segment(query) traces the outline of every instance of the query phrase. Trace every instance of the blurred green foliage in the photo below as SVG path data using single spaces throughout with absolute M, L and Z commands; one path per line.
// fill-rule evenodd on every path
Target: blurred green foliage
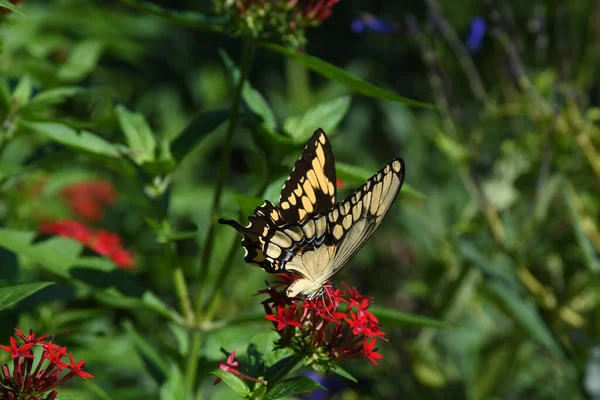
M 268 367 L 289 355 L 272 351 L 275 334 L 264 317 L 259 297 L 252 297 L 270 276 L 244 263 L 237 235 L 213 224 L 217 216 L 243 220 L 264 198 L 274 201 L 306 139 L 319 126 L 329 133 L 346 194 L 395 156 L 405 159 L 408 184 L 379 230 L 340 275 L 376 300 L 389 342 L 379 346 L 384 358 L 378 367 L 361 360 L 342 365 L 358 382 L 328 377 L 331 398 L 540 398 L 596 398 L 600 396 L 600 361 L 598 346 L 600 216 L 600 78 L 600 7 L 596 1 L 552 2 L 456 2 L 427 0 L 423 4 L 342 0 L 322 26 L 308 31 L 305 52 L 261 42 L 253 50 L 249 75 L 242 85 L 237 128 L 232 132 L 231 157 L 224 157 L 237 86 L 244 73 L 242 39 L 225 36 L 227 19 L 211 15 L 211 4 L 186 1 L 145 3 L 136 1 L 25 0 L 18 11 L 0 14 L 0 343 L 6 344 L 14 327 L 53 335 L 85 362 L 97 379 L 60 390 L 62 398 L 94 399 L 191 398 L 190 386 L 208 398 L 238 398 L 226 384 L 212 386 L 212 372 L 232 349 L 249 361 L 258 348 Z M 119 233 L 125 245 L 136 253 L 136 270 L 123 271 L 69 239 L 38 237 L 39 215 L 68 216 L 58 194 L 67 184 L 97 178 L 110 180 L 120 196 L 97 225 Z M 371 21 L 366 11 L 397 26 L 393 32 L 350 31 L 351 21 Z M 475 50 L 465 46 L 475 15 L 486 21 L 483 37 Z M 8 354 L 0 354 L 0 365 L 8 361 Z

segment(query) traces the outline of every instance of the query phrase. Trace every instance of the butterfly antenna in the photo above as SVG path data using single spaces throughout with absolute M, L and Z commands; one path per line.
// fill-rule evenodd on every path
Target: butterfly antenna
M 220 219 L 219 218 L 218 223 L 225 225 L 228 225 L 232 227 L 242 234 L 244 233 L 245 228 L 240 225 L 237 221 L 233 220 Z

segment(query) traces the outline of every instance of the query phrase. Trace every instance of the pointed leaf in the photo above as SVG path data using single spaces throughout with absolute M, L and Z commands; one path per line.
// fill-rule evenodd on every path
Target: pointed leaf
M 341 376 L 353 382 L 357 383 L 358 381 L 355 377 L 348 372 L 337 364 L 334 364 L 332 368 L 331 367 L 331 372 L 333 372 L 340 376 Z
M 72 81 L 77 81 L 82 79 L 94 70 L 104 49 L 104 45 L 99 40 L 84 40 L 86 41 L 79 42 L 72 50 L 68 61 L 58 70 L 58 77 L 63 80 Z
M 344 96 L 336 99 L 318 104 L 308 110 L 304 115 L 295 117 L 288 118 L 284 126 L 284 130 L 293 138 L 296 143 L 305 143 L 319 126 L 326 132 L 331 132 L 335 130 L 346 114 L 350 106 L 350 96 Z
M 304 376 L 298 376 L 281 381 L 268 390 L 266 396 L 263 398 L 271 400 L 303 393 L 312 391 L 316 389 L 326 389 L 316 381 Z
M 115 109 L 121 128 L 126 137 L 127 143 L 132 152 L 132 157 L 136 162 L 139 165 L 145 162 L 152 162 L 155 158 L 156 142 L 153 134 L 143 115 L 129 111 L 123 105 L 118 105 Z
M 261 119 L 267 129 L 271 131 L 275 131 L 277 127 L 276 119 L 269 105 L 260 92 L 255 89 L 247 80 L 244 84 L 242 91 L 242 97 L 249 109 Z M 231 75 L 234 83 L 238 82 L 240 75 L 239 70 L 234 62 L 224 50 L 220 49 L 219 53 L 224 63 Z
M 64 124 L 40 122 L 32 122 L 22 121 L 21 125 L 51 140 L 55 141 L 73 149 L 82 150 L 101 155 L 115 157 L 120 155 L 122 148 L 114 145 L 97 135 L 86 131 L 82 131 L 78 132 Z
M 0 287 L 0 310 L 7 308 L 13 305 L 27 297 L 48 286 L 53 284 L 53 282 L 35 282 L 37 283 L 13 284 L 9 285 Z
M 243 380 L 237 376 L 229 372 L 219 369 L 215 369 L 212 373 L 220 378 L 239 395 L 242 397 L 246 397 L 251 393 L 249 388 Z
M 280 45 L 263 43 L 262 46 L 272 51 L 282 54 L 287 57 L 297 60 L 316 72 L 347 87 L 356 92 L 371 97 L 383 100 L 393 101 L 409 105 L 422 107 L 432 109 L 436 107 L 433 105 L 403 97 L 366 82 L 349 74 L 342 69 L 326 62 L 318 58 L 286 48 Z

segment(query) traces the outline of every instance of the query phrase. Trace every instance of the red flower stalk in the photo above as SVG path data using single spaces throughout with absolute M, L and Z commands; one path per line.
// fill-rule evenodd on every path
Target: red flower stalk
M 61 194 L 71 210 L 74 214 L 82 218 L 93 222 L 97 222 L 103 218 L 106 207 L 112 204 L 116 201 L 117 194 L 116 190 L 110 182 L 102 179 L 98 179 L 71 184 L 62 189 Z
M 383 357 L 374 347 L 378 339 L 386 340 L 377 319 L 368 309 L 374 300 L 370 297 L 361 295 L 356 288 L 350 288 L 344 284 L 344 291 L 326 285 L 323 296 L 310 300 L 290 300 L 285 295 L 285 288 L 298 277 L 289 275 L 278 275 L 283 279 L 258 293 L 269 295 L 262 303 L 266 313 L 265 318 L 271 321 L 280 335 L 279 346 L 292 348 L 297 354 L 302 354 L 308 362 L 318 364 L 327 368 L 332 363 L 354 358 L 365 357 L 375 364 Z
M 262 383 L 263 385 L 267 385 L 267 381 L 261 379 L 255 378 L 243 373 L 238 370 L 239 365 L 240 365 L 238 361 L 235 361 L 235 349 L 229 355 L 226 362 L 219 362 L 219 369 L 233 374 L 245 379 L 252 380 L 252 381 Z M 214 382 L 213 385 L 220 383 L 223 380 L 219 377 L 217 377 Z
M 120 238 L 117 234 L 102 230 L 96 231 L 80 222 L 66 219 L 44 223 L 40 228 L 41 233 L 61 236 L 78 241 L 99 254 L 109 259 L 119 266 L 125 269 L 131 269 L 135 267 L 134 255 L 123 248 Z
M 94 377 L 90 374 L 84 371 L 84 361 L 75 362 L 72 353 L 67 353 L 66 347 L 61 347 L 51 343 L 52 339 L 47 334 L 36 338 L 32 330 L 27 337 L 16 328 L 16 336 L 23 342 L 20 346 L 15 337 L 10 338 L 10 346 L 0 345 L 0 349 L 9 352 L 13 361 L 12 377 L 8 365 L 3 365 L 0 377 L 0 399 L 7 399 L 32 400 L 36 399 L 53 400 L 57 397 L 58 392 L 55 388 L 77 375 L 83 380 Z M 33 351 L 34 347 L 41 349 L 41 357 L 36 361 Z M 70 363 L 61 361 L 68 356 Z

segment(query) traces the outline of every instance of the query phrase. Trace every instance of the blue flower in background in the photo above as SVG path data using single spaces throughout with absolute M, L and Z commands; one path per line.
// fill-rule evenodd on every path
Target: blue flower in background
M 351 26 L 351 30 L 355 33 L 362 33 L 367 30 L 368 30 L 380 33 L 393 33 L 397 31 L 398 27 L 397 25 L 380 19 L 370 14 L 366 13 L 362 13 L 359 18 L 352 21 Z
M 302 396 L 303 399 L 308 400 L 324 400 L 343 390 L 344 388 L 348 387 L 348 381 L 344 378 L 342 378 L 337 375 L 332 374 L 325 376 L 321 373 L 314 371 L 308 371 L 301 374 L 317 382 L 327 389 L 317 389 L 309 393 Z
M 476 53 L 480 49 L 486 29 L 486 22 L 483 17 L 479 16 L 475 16 L 472 20 L 469 34 L 466 41 L 466 45 L 468 49 L 471 53 Z

